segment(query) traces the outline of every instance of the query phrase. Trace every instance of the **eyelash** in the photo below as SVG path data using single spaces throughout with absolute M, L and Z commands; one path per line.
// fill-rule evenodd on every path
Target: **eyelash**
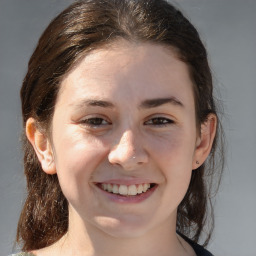
M 94 117 L 90 118 L 84 119 L 80 121 L 80 124 L 87 126 L 91 128 L 98 128 L 104 126 L 111 125 L 111 122 L 106 121 L 104 118 L 97 117 Z M 104 121 L 104 125 L 103 123 Z
M 146 124 L 153 126 L 164 127 L 170 125 L 174 123 L 174 121 L 168 118 L 162 117 L 154 117 L 149 120 L 143 123 Z

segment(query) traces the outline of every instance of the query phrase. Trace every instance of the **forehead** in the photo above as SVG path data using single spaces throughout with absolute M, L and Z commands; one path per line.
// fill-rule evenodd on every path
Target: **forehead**
M 165 94 L 173 94 L 169 96 L 184 98 L 183 101 L 187 101 L 193 94 L 192 90 L 193 86 L 190 77 L 187 65 L 178 58 L 174 50 L 161 45 L 145 43 L 132 43 L 124 41 L 120 41 L 110 46 L 95 50 L 86 55 L 66 76 L 61 83 L 60 95 L 65 92 L 68 94 L 72 93 L 73 97 L 78 98 L 86 96 L 89 97 L 96 94 L 100 97 L 110 96 L 117 98 L 123 96 L 132 99 L 159 97 L 167 96 Z

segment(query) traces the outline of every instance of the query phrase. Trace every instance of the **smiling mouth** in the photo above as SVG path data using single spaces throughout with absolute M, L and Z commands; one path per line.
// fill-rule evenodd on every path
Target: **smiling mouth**
M 117 184 L 105 183 L 98 183 L 97 186 L 101 189 L 107 192 L 118 195 L 125 196 L 134 196 L 139 195 L 145 193 L 157 185 L 153 183 L 136 184 L 130 185 Z

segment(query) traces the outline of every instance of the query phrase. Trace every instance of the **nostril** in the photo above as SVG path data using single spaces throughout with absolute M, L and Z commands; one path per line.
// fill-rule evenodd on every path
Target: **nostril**
M 148 155 L 146 151 L 145 151 L 143 147 L 138 147 L 136 148 L 123 143 L 120 143 L 120 144 L 116 146 L 111 149 L 108 156 L 108 160 L 110 164 L 123 167 L 125 169 L 129 170 L 133 170 L 142 165 L 148 162 Z

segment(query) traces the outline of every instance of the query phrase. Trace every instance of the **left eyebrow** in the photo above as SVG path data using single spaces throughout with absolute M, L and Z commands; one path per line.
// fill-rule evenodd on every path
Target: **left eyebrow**
M 175 105 L 177 106 L 184 107 L 183 103 L 176 98 L 174 97 L 169 97 L 167 98 L 159 98 L 146 100 L 141 103 L 139 107 L 142 108 L 152 108 L 161 106 L 167 104 Z

